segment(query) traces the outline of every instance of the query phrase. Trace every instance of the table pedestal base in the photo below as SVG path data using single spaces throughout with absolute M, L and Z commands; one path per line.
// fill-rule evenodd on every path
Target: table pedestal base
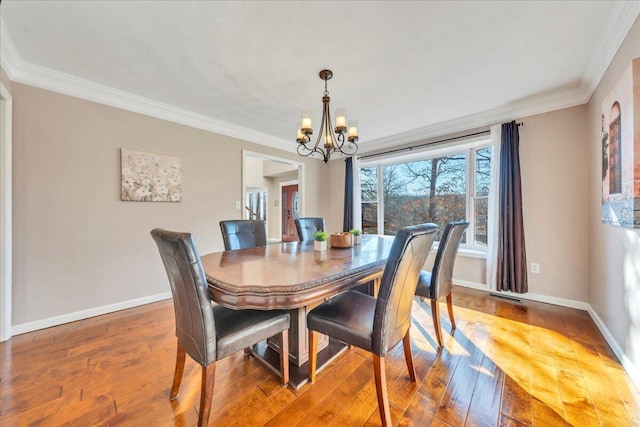
M 280 376 L 280 358 L 279 353 L 266 344 L 266 340 L 252 347 L 252 355 L 255 357 Z M 319 372 L 342 352 L 347 349 L 348 346 L 330 337 L 327 347 L 318 352 L 317 367 L 317 372 Z M 308 361 L 299 366 L 291 361 L 289 365 L 290 380 L 289 384 L 293 389 L 298 389 L 308 382 Z

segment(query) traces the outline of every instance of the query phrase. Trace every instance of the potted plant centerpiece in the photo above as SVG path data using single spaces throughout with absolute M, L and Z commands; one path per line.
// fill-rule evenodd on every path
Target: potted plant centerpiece
M 353 243 L 356 244 L 360 244 L 361 242 L 361 230 L 356 228 L 354 228 L 349 231 L 353 237 Z
M 327 239 L 329 235 L 326 231 L 316 231 L 314 235 L 314 250 L 319 251 L 326 251 L 327 249 Z

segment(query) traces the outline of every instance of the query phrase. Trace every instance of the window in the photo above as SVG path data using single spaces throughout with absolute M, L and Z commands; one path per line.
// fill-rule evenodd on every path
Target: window
M 362 210 L 362 227 L 364 233 L 395 235 L 400 228 L 411 225 L 428 222 L 437 223 L 442 230 L 447 222 L 466 220 L 471 224 L 462 240 L 466 247 L 487 247 L 488 199 L 490 176 L 490 166 L 492 149 L 487 145 L 491 142 L 485 139 L 443 149 L 432 150 L 410 155 L 369 162 L 363 162 L 360 171 Z
M 254 189 L 247 189 L 246 194 L 246 203 L 245 208 L 247 211 L 248 219 L 257 220 L 266 220 L 267 194 L 266 189 L 256 188 Z
M 487 246 L 488 226 L 488 199 L 490 183 L 490 168 L 492 151 L 492 147 L 487 147 L 474 150 L 475 162 L 474 166 L 475 182 L 473 198 L 472 214 L 470 217 L 474 219 L 474 244 L 480 246 Z
M 378 179 L 377 168 L 373 167 L 362 167 L 360 171 L 361 197 L 362 207 L 362 225 L 363 233 L 370 234 L 378 234 Z

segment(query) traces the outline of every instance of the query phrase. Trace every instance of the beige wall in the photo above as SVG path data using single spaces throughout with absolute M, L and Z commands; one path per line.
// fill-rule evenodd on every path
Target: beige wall
M 532 262 L 540 263 L 540 274 L 528 273 L 529 292 L 539 294 L 584 302 L 588 302 L 588 262 L 589 252 L 588 201 L 588 161 L 589 157 L 585 119 L 586 106 L 579 106 L 521 119 L 524 124 L 520 129 L 520 159 L 521 165 L 525 240 L 529 267 Z
M 634 364 L 640 374 L 640 230 L 616 227 L 602 224 L 600 220 L 602 187 L 601 176 L 602 153 L 601 120 L 601 104 L 620 76 L 634 58 L 640 57 L 640 18 L 633 26 L 596 89 L 587 106 L 587 117 L 588 143 L 590 155 L 589 167 L 590 227 L 590 304 L 615 339 L 630 362 Z
M 235 209 L 235 200 L 241 200 L 241 150 L 245 149 L 300 161 L 297 155 L 55 93 L 13 82 L 11 88 L 14 103 L 13 122 L 13 326 L 168 292 L 168 282 L 156 248 L 148 232 L 155 227 L 191 231 L 202 253 L 223 249 L 218 222 L 223 219 L 241 218 L 241 211 Z M 182 160 L 183 184 L 183 203 L 141 203 L 120 201 L 120 147 L 179 156 Z M 306 160 L 306 211 L 327 215 L 326 206 L 318 202 L 325 197 L 325 187 L 321 185 L 325 165 L 319 160 Z
M 246 156 L 245 161 L 244 181 L 244 185 L 248 188 L 253 188 L 266 187 L 267 183 L 265 182 L 263 170 L 264 160 L 260 158 L 256 157 Z
M 344 158 L 336 157 L 336 159 L 330 161 L 325 165 L 328 175 L 325 179 L 326 185 L 330 190 L 329 192 L 330 196 L 328 205 L 329 209 L 329 214 L 325 219 L 326 231 L 331 232 L 343 232 L 343 225 L 345 173 L 345 162 Z M 310 216 L 320 216 L 318 215 L 307 215 Z

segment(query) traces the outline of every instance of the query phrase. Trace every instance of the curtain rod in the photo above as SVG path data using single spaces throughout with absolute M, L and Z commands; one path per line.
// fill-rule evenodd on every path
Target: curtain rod
M 358 156 L 359 159 L 363 159 L 375 157 L 393 153 L 398 152 L 407 151 L 411 151 L 414 149 L 441 143 L 463 139 L 475 136 L 489 134 L 491 130 L 482 131 L 473 133 L 444 139 L 416 145 L 412 146 L 395 149 L 373 154 L 361 156 Z M 516 124 L 519 127 L 524 125 L 523 121 Z

